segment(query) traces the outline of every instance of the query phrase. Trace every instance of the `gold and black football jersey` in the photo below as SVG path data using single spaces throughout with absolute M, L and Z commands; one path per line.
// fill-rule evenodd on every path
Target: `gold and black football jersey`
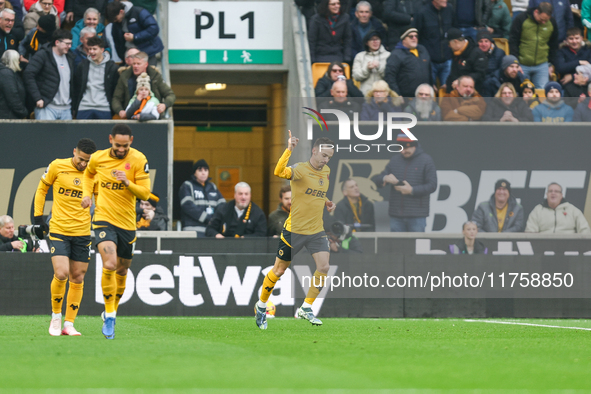
M 286 167 L 292 152 L 286 149 L 278 162 L 274 172 L 276 176 L 290 180 L 292 195 L 292 204 L 290 214 L 284 224 L 284 228 L 293 233 L 305 235 L 315 234 L 324 231 L 323 218 L 325 203 L 328 199 L 326 195 L 329 187 L 329 178 L 330 170 L 328 166 L 324 166 L 322 170 L 317 170 L 308 162 L 300 162 L 290 167 Z
M 84 171 L 79 171 L 73 163 L 72 158 L 66 159 L 57 159 L 50 163 L 45 172 L 42 176 L 35 195 L 34 212 L 35 217 L 43 215 L 44 207 L 48 190 L 53 186 L 53 197 L 52 214 L 50 222 L 50 233 L 59 234 L 69 236 L 86 236 L 90 235 L 90 213 L 88 209 L 83 209 L 81 205 L 83 189 L 83 181 Z
M 145 156 L 136 149 L 131 148 L 125 158 L 120 159 L 110 155 L 111 147 L 93 154 L 85 172 L 83 197 L 92 197 L 94 181 L 98 182 L 98 193 L 93 221 L 106 221 L 111 224 L 122 229 L 132 231 L 136 229 L 136 197 L 147 201 L 150 195 L 150 183 L 148 162 Z M 116 180 L 116 174 L 118 170 L 126 172 L 127 179 L 131 182 L 126 188 L 125 182 Z

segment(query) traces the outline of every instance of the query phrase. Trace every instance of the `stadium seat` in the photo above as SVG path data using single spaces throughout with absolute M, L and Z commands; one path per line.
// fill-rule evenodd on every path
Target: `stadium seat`
M 446 91 L 446 88 L 441 88 L 440 86 L 438 94 L 439 98 L 439 103 L 440 107 L 443 100 L 443 98 L 448 97 L 449 97 L 449 95 Z
M 546 97 L 545 94 L 545 90 L 543 89 L 535 89 L 536 95 L 541 98 L 545 98 Z
M 509 44 L 507 39 L 503 38 L 494 38 L 495 44 L 496 45 L 500 48 L 504 50 L 505 54 L 508 55 L 510 54 L 509 48 Z
M 315 87 L 318 80 L 324 76 L 330 63 L 314 63 L 312 64 L 312 68 L 313 86 Z M 345 75 L 349 80 L 350 76 L 350 68 L 348 64 L 344 63 L 344 73 Z

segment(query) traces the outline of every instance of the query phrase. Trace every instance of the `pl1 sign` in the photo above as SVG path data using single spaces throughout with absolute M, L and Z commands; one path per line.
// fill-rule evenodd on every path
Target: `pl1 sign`
M 235 2 L 169 2 L 169 63 L 174 64 L 283 64 L 283 2 L 259 2 L 237 1 Z

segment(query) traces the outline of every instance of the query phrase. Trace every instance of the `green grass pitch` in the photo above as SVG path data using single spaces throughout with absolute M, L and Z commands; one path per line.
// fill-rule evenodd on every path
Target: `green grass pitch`
M 106 340 L 101 333 L 100 317 L 80 316 L 75 323 L 82 337 L 50 337 L 48 333 L 49 316 L 1 316 L 0 321 L 0 392 L 79 393 L 147 393 L 250 392 L 267 393 L 296 392 L 438 392 L 442 391 L 483 392 L 509 391 L 514 392 L 589 392 L 591 388 L 591 330 L 591 320 L 518 320 L 494 319 L 471 321 L 460 319 L 361 319 L 325 318 L 323 327 L 315 327 L 302 320 L 279 318 L 269 320 L 269 330 L 261 331 L 255 325 L 254 318 L 157 318 L 120 316 L 117 320 L 115 341 Z M 567 327 L 576 327 L 580 329 L 486 323 L 496 321 Z

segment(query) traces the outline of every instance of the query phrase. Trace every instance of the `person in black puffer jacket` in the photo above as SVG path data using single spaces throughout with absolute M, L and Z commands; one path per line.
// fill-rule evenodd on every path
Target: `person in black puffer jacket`
M 395 154 L 382 172 L 371 179 L 380 188 L 390 184 L 389 211 L 391 232 L 424 232 L 426 227 L 426 219 L 429 215 L 430 203 L 430 196 L 437 188 L 437 177 L 435 165 L 432 159 L 421 147 L 416 140 L 412 140 L 404 134 L 399 134 L 396 142 L 404 147 L 403 151 Z
M 2 56 L 0 64 L 0 119 L 22 119 L 26 117 L 28 112 L 25 106 L 25 102 L 26 94 L 24 85 L 20 75 L 20 70 L 19 61 L 20 55 L 14 50 L 6 50 Z

